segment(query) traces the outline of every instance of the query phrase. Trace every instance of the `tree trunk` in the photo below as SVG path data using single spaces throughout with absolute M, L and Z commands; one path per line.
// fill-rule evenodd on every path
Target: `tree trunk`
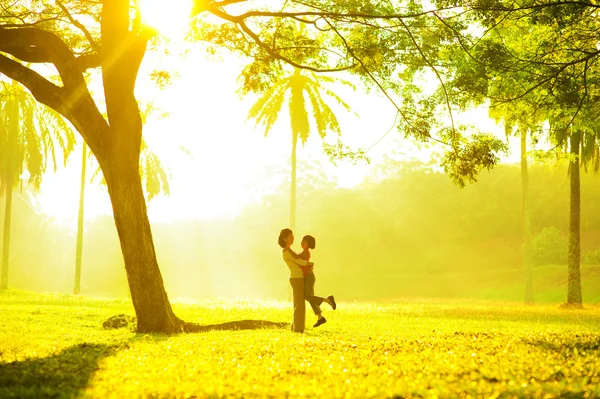
M 521 131 L 521 166 L 522 188 L 522 206 L 523 228 L 524 237 L 523 248 L 523 259 L 525 275 L 525 290 L 524 303 L 531 304 L 534 302 L 533 289 L 531 243 L 531 221 L 528 188 L 529 185 L 528 178 L 527 145 L 527 130 L 523 129 Z
M 12 194 L 13 188 L 12 181 L 5 182 L 5 214 L 4 225 L 3 242 L 2 263 L 0 285 L 0 289 L 4 290 L 8 288 L 8 277 L 10 241 L 11 223 Z
M 84 205 L 85 189 L 86 177 L 87 155 L 87 146 L 85 142 L 83 143 L 82 158 L 82 162 L 79 205 L 77 238 L 76 249 L 76 261 L 74 285 L 74 295 L 80 295 L 81 275 L 83 241 L 84 215 Z
M 132 300 L 137 318 L 137 332 L 180 332 L 183 327 L 183 323 L 173 312 L 163 282 L 157 261 L 138 166 L 127 161 L 131 157 L 124 157 L 105 164 L 103 168 L 113 209 L 114 217 L 124 259 L 126 272 Z M 126 143 L 122 141 L 121 148 Z
M 101 28 L 103 58 L 102 75 L 111 140 L 108 148 L 102 149 L 102 154 L 94 153 L 100 164 L 107 184 L 124 261 L 132 301 L 137 317 L 137 332 L 159 332 L 166 333 L 182 331 L 183 323 L 173 312 L 166 293 L 156 257 L 139 170 L 139 162 L 142 131 L 142 123 L 138 105 L 135 95 L 135 85 L 140 65 L 145 53 L 149 37 L 143 32 L 135 33 L 130 30 L 130 1 L 126 0 L 103 1 Z
M 570 138 L 570 151 L 572 158 L 570 162 L 570 221 L 568 259 L 568 282 L 567 305 L 578 307 L 582 307 L 581 277 L 580 279 L 580 194 L 580 147 L 581 137 L 579 131 L 573 131 Z
M 297 160 L 297 147 L 298 135 L 294 133 L 292 136 L 292 141 L 291 164 L 291 176 L 290 199 L 290 229 L 295 232 L 296 214 L 296 200 Z

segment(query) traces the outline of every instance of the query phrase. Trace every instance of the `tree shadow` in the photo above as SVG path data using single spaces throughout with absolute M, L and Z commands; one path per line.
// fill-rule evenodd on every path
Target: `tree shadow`
M 282 322 L 276 322 L 265 320 L 239 320 L 223 323 L 206 325 L 190 322 L 182 322 L 180 332 L 191 333 L 196 333 L 212 331 L 222 331 L 227 330 L 231 331 L 238 330 L 250 330 L 272 328 L 290 328 L 290 323 Z M 129 327 L 135 329 L 136 317 L 120 314 L 110 318 L 103 323 L 103 329 L 115 329 Z
M 118 346 L 111 345 L 82 343 L 68 348 L 57 354 L 43 358 L 29 359 L 7 363 L 0 363 L 0 398 L 38 398 L 42 397 L 63 398 L 69 398 L 81 396 L 82 391 L 88 386 L 89 380 L 98 369 L 99 362 L 104 358 L 113 354 Z
M 533 339 L 529 338 L 522 338 L 521 341 L 526 344 L 543 348 L 545 350 L 563 353 L 567 353 L 567 351 L 572 351 L 575 349 L 582 352 L 595 352 L 600 350 L 600 340 L 597 335 L 585 334 L 578 334 L 575 338 L 563 339 L 565 338 L 550 336 L 551 337 Z
M 217 324 L 207 325 L 203 325 L 195 323 L 187 322 L 183 325 L 183 332 L 191 333 L 226 330 L 250 330 L 272 328 L 277 328 L 281 329 L 285 328 L 289 329 L 291 325 L 285 322 L 275 322 L 264 320 L 237 320 L 239 321 L 234 321 Z

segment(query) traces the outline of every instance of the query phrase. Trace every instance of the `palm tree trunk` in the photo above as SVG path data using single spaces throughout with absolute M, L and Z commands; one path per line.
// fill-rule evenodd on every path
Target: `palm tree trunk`
M 76 258 L 74 286 L 74 295 L 80 295 L 81 277 L 82 255 L 83 242 L 84 208 L 85 187 L 86 179 L 87 153 L 87 146 L 85 142 L 83 143 L 82 158 L 82 162 L 79 205 L 77 239 L 76 248 Z
M 534 302 L 532 280 L 532 272 L 531 239 L 531 220 L 529 199 L 528 190 L 529 183 L 528 178 L 527 145 L 527 130 L 523 129 L 521 131 L 521 166 L 522 188 L 522 206 L 523 228 L 524 235 L 523 252 L 523 257 L 525 276 L 525 293 L 524 302 L 527 304 L 531 304 Z
M 580 279 L 580 194 L 580 149 L 581 137 L 579 131 L 573 131 L 570 138 L 570 151 L 571 155 L 570 168 L 570 221 L 568 259 L 568 282 L 567 305 L 578 307 L 582 307 L 581 277 Z
M 298 135 L 293 133 L 292 138 L 291 166 L 291 176 L 290 199 L 290 229 L 295 230 L 296 216 L 296 195 L 297 163 L 297 147 Z
M 6 183 L 5 188 L 5 214 L 4 223 L 3 244 L 2 261 L 0 285 L 0 289 L 4 290 L 8 288 L 8 281 L 9 255 L 10 244 L 11 222 L 12 197 L 13 185 L 10 179 L 4 183 Z

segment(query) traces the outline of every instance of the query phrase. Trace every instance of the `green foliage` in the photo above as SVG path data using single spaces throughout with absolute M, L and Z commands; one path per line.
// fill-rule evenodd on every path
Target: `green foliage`
M 301 336 L 284 329 L 270 329 L 243 331 L 217 331 L 198 334 L 162 335 L 138 335 L 128 329 L 106 330 L 101 328 L 102 321 L 113 314 L 134 312 L 130 302 L 97 300 L 67 296 L 38 295 L 10 291 L 0 294 L 3 322 L 0 332 L 0 397 L 80 397 L 95 398 L 118 397 L 311 397 L 320 398 L 369 397 L 549 397 L 594 397 L 600 395 L 600 378 L 596 372 L 600 362 L 598 347 L 600 313 L 596 306 L 580 310 L 566 310 L 547 306 L 525 307 L 510 303 L 474 301 L 408 301 L 361 303 L 341 302 L 337 311 L 327 311 L 328 324 L 318 329 L 310 329 Z M 291 318 L 291 304 L 287 302 L 238 302 L 207 302 L 201 305 L 174 303 L 175 310 L 186 319 L 208 324 L 247 319 L 287 321 Z
M 444 141 L 451 153 L 445 163 L 457 184 L 474 180 L 478 172 L 494 165 L 494 149 L 485 136 L 455 127 L 452 118 L 455 111 L 483 101 L 496 93 L 499 101 L 513 98 L 529 77 L 537 87 L 524 89 L 545 111 L 558 98 L 566 108 L 576 103 L 593 109 L 596 102 L 594 65 L 586 60 L 563 62 L 565 58 L 589 53 L 595 49 L 595 19 L 586 12 L 586 4 L 575 4 L 570 7 L 523 6 L 523 10 L 513 2 L 479 0 L 468 4 L 452 1 L 437 1 L 440 11 L 414 0 L 401 2 L 379 1 L 373 2 L 314 0 L 306 2 L 195 2 L 193 28 L 187 39 L 205 42 L 210 54 L 223 47 L 247 58 L 248 63 L 240 75 L 241 94 L 264 93 L 281 81 L 291 68 L 316 72 L 347 72 L 383 94 L 392 102 L 401 116 L 398 127 L 404 135 L 424 141 Z M 67 0 L 49 5 L 40 0 L 34 0 L 28 8 L 18 3 L 2 8 L 3 22 L 19 24 L 26 23 L 59 35 L 75 55 L 99 55 L 101 46 L 100 12 L 103 3 L 83 3 Z M 294 89 L 289 96 L 292 109 L 306 109 L 308 100 L 324 125 L 316 129 L 321 133 L 326 129 L 335 131 L 336 120 L 327 108 L 318 109 L 321 103 L 316 95 L 306 98 Z M 297 118 L 292 118 L 293 132 L 304 140 L 309 126 L 305 113 L 297 112 Z M 133 3 L 129 23 L 132 36 L 147 37 Z M 169 80 L 169 75 L 159 70 L 152 76 L 160 86 Z M 461 140 L 465 137 L 483 141 L 465 149 Z M 508 94 L 499 89 L 493 93 L 493 86 L 517 88 Z M 441 137 L 450 129 L 456 137 L 448 141 Z M 267 132 L 273 119 L 262 117 Z M 505 74 L 510 76 L 495 83 L 490 82 Z M 435 82 L 423 91 L 423 81 Z M 523 40 L 504 40 L 516 37 L 523 33 Z M 473 159 L 457 159 L 474 154 Z
M 477 182 L 477 176 L 481 170 L 486 169 L 490 171 L 500 160 L 497 154 L 508 150 L 508 146 L 504 142 L 489 134 L 475 134 L 470 140 L 462 139 L 455 145 L 454 149 L 448 151 L 445 156 L 442 165 L 445 171 L 456 184 L 461 188 L 465 186 L 465 181 L 472 182 Z M 446 133 L 449 137 L 453 137 L 453 133 Z
M 562 264 L 566 264 L 568 252 L 567 250 L 568 242 L 564 234 L 557 228 L 552 226 L 551 226 L 543 229 L 540 233 L 533 237 L 531 244 L 532 258 L 534 265 Z
M 337 165 L 337 161 L 348 160 L 352 164 L 356 165 L 361 162 L 366 162 L 368 165 L 371 161 L 371 160 L 362 149 L 357 150 L 353 150 L 348 146 L 342 143 L 340 139 L 335 144 L 331 145 L 324 142 L 323 147 L 324 152 L 329 158 L 333 165 Z

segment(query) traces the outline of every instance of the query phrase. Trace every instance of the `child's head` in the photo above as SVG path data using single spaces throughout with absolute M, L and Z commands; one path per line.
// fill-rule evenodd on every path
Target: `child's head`
M 315 249 L 316 243 L 316 241 L 314 237 L 310 235 L 307 235 L 303 237 L 301 244 L 302 248 L 306 250 L 307 249 Z

